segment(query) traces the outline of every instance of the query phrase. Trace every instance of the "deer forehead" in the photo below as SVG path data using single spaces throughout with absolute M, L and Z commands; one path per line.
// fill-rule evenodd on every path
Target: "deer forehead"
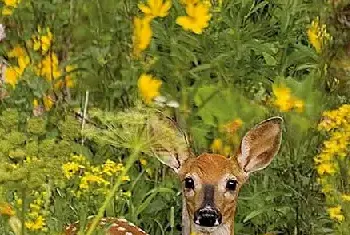
M 184 165 L 181 171 L 180 177 L 182 181 L 185 177 L 193 175 L 200 179 L 201 183 L 206 184 L 213 184 L 215 185 L 222 181 L 225 178 L 236 178 L 239 182 L 243 182 L 245 177 L 244 173 L 239 166 L 235 158 L 231 159 L 221 155 L 204 153 L 197 157 L 189 159 Z

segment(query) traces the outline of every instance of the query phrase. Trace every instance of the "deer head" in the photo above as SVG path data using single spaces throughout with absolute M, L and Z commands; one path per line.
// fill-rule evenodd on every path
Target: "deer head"
M 197 235 L 233 235 L 234 219 L 238 196 L 239 191 L 248 178 L 251 173 L 263 169 L 268 166 L 278 151 L 281 143 L 282 127 L 281 129 L 282 119 L 279 117 L 273 117 L 260 123 L 246 133 L 242 140 L 238 153 L 230 158 L 221 155 L 215 154 L 204 153 L 197 157 L 192 154 L 188 145 L 186 145 L 186 136 L 178 132 L 176 139 L 177 144 L 173 146 L 168 144 L 167 141 L 159 142 L 157 147 L 154 150 L 160 161 L 172 168 L 179 178 L 182 183 L 183 203 L 183 234 L 188 235 L 193 233 Z M 154 134 L 164 132 L 164 130 L 158 130 L 154 127 Z

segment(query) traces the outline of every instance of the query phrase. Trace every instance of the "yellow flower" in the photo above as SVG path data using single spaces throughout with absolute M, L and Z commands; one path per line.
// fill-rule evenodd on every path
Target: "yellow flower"
M 30 203 L 29 207 L 30 207 L 31 210 L 35 211 L 39 211 L 41 207 L 38 205 L 34 203 Z
M 0 215 L 5 215 L 12 216 L 16 214 L 14 210 L 13 209 L 10 204 L 6 203 L 0 203 Z
M 297 112 L 302 112 L 304 108 L 304 102 L 296 97 L 292 96 L 291 91 L 291 89 L 282 84 L 276 85 L 278 84 L 274 84 L 272 88 L 273 88 L 273 93 L 275 97 L 273 104 L 282 112 L 286 112 L 290 111 L 294 108 L 295 108 Z
M 23 204 L 23 200 L 21 199 L 19 199 L 15 202 L 20 206 Z
M 26 227 L 30 230 L 35 231 L 37 231 L 41 229 L 45 226 L 45 222 L 44 222 L 45 220 L 42 215 L 39 215 L 36 219 L 35 221 L 31 221 L 25 222 Z
M 318 17 L 317 19 L 313 20 L 311 24 L 311 25 L 307 31 L 308 38 L 310 43 L 315 49 L 317 53 L 320 53 L 322 50 L 327 40 L 330 40 L 331 36 L 327 33 L 326 26 L 324 23 L 321 27 Z
M 343 200 L 349 202 L 350 202 L 350 194 L 343 194 L 342 197 Z
M 65 83 L 66 87 L 70 88 L 74 87 L 74 78 L 72 74 L 69 74 L 76 69 L 77 69 L 77 66 L 75 65 L 67 65 L 65 69 L 65 71 L 67 74 L 65 77 Z
M 53 37 L 53 36 L 49 28 L 46 28 L 46 34 L 39 36 L 33 38 L 34 45 L 33 46 L 34 50 L 36 51 L 41 50 L 42 52 L 42 54 L 44 54 L 50 49 Z M 41 27 L 38 27 L 38 31 L 40 35 L 42 32 L 42 31 Z
M 35 112 L 39 114 L 39 115 L 43 112 L 43 108 L 45 108 L 46 111 L 48 111 L 52 108 L 54 104 L 54 100 L 51 96 L 47 95 L 46 95 L 42 98 L 43 104 L 43 106 L 39 105 L 39 101 L 36 99 L 33 100 L 34 113 Z
M 180 0 L 181 3 L 186 5 L 193 4 L 193 5 L 198 3 L 200 1 L 198 0 Z
M 330 218 L 338 221 L 339 222 L 343 221 L 344 220 L 344 216 L 342 215 L 341 210 L 342 209 L 340 205 L 339 206 L 328 208 L 328 212 L 330 216 Z
M 130 181 L 130 177 L 128 176 L 122 176 L 122 181 Z
M 90 169 L 91 172 L 95 174 L 99 174 L 101 170 L 99 166 L 92 166 Z
M 332 163 L 322 163 L 317 166 L 317 170 L 319 175 L 322 175 L 327 173 L 332 175 L 333 174 L 336 172 L 335 167 Z
M 134 20 L 133 42 L 133 48 L 134 54 L 137 58 L 141 53 L 148 48 L 149 45 L 152 37 L 152 31 L 150 23 L 152 18 L 151 17 L 147 17 L 141 18 L 135 17 Z
M 332 129 L 338 128 L 343 125 L 347 125 L 350 121 L 350 104 L 344 104 L 339 108 L 335 110 L 329 111 L 325 111 L 323 114 L 323 119 L 319 125 L 318 128 L 320 130 L 330 131 Z
M 81 179 L 81 181 L 79 187 L 81 189 L 87 189 L 89 188 L 89 184 L 91 184 L 95 183 L 99 185 L 103 184 L 106 185 L 110 183 L 108 182 L 101 177 L 96 175 L 92 175 L 91 173 L 87 172 Z
M 7 16 L 9 16 L 13 14 L 13 8 L 5 7 L 2 9 L 2 15 Z
M 22 72 L 23 72 L 26 67 L 30 64 L 30 60 L 29 56 L 25 55 L 26 56 L 22 56 L 18 57 L 18 65 Z
M 74 176 L 75 173 L 79 171 L 79 164 L 74 162 L 68 162 L 70 163 L 63 164 L 62 167 L 63 172 L 65 177 L 68 179 L 69 179 Z
M 39 104 L 38 100 L 36 99 L 34 99 L 33 102 L 34 109 L 38 108 Z
M 73 155 L 71 158 L 72 160 L 80 163 L 86 163 L 87 161 L 86 157 L 82 155 Z
M 20 1 L 21 0 L 3 0 L 4 4 L 7 6 L 16 7 Z
M 1 0 L 3 1 L 5 6 L 2 10 L 2 14 L 5 16 L 9 16 L 13 14 L 13 10 L 18 7 L 18 5 L 20 2 L 20 0 Z
M 197 34 L 199 34 L 203 33 L 203 30 L 208 27 L 210 19 L 211 19 L 211 15 L 209 12 L 210 8 L 207 4 L 199 2 L 193 4 L 191 3 L 187 4 L 186 7 L 186 11 L 187 15 L 185 16 L 180 16 L 176 19 L 176 23 L 183 27 L 184 30 L 191 31 Z
M 293 106 L 292 107 L 292 102 L 290 102 L 291 98 L 291 90 L 288 88 L 283 86 L 279 87 L 277 86 L 273 86 L 273 92 L 276 98 L 274 102 L 275 106 L 277 106 L 282 112 L 286 112 L 291 110 Z
M 310 28 L 308 29 L 307 33 L 309 41 L 311 44 L 315 49 L 318 53 L 321 52 L 321 48 L 322 46 L 321 41 L 318 34 L 318 21 L 313 21 Z
M 147 164 L 147 160 L 145 159 L 140 159 L 140 162 L 142 166 L 148 165 Z
M 35 208 L 34 211 L 29 212 L 28 215 L 30 218 L 34 219 L 38 217 L 39 215 L 38 209 Z M 40 207 L 39 208 L 40 210 Z
M 7 54 L 9 58 L 17 58 L 18 67 L 13 67 L 13 70 L 15 70 L 17 72 L 18 76 L 16 79 L 13 75 L 13 73 L 14 71 L 9 71 L 10 74 L 8 75 L 10 76 L 9 80 L 13 82 L 8 82 L 13 85 L 15 85 L 17 82 L 19 76 L 20 77 L 22 75 L 25 69 L 30 63 L 30 59 L 25 49 L 18 45 L 11 49 Z M 6 75 L 5 78 L 6 80 Z
M 211 147 L 212 152 L 217 153 L 221 152 L 221 151 L 223 147 L 223 143 L 221 139 L 214 139 L 213 144 L 212 142 L 210 149 Z
M 148 5 L 141 3 L 138 6 L 140 10 L 148 16 L 152 18 L 159 17 L 163 17 L 167 16 L 169 12 L 168 12 L 171 7 L 172 4 L 170 0 L 166 0 L 164 4 L 163 1 L 164 0 L 149 0 L 147 1 Z
M 58 63 L 58 59 L 56 54 L 55 53 L 51 53 L 44 57 L 44 58 L 39 64 L 36 69 L 36 73 L 38 76 L 42 76 L 48 80 L 49 81 L 51 81 L 60 77 L 61 75 L 61 71 L 59 70 Z
M 159 90 L 161 86 L 162 82 L 161 80 L 155 79 L 150 75 L 144 74 L 142 74 L 139 79 L 138 82 L 138 88 L 141 95 L 146 104 L 148 104 L 152 102 L 152 100 L 160 94 Z
M 21 75 L 21 69 L 18 67 L 7 67 L 5 71 L 5 83 L 12 85 L 14 87 L 17 83 Z
M 8 57 L 12 58 L 17 57 L 26 56 L 27 54 L 25 50 L 25 49 L 18 45 L 17 45 L 13 48 L 7 53 Z
M 104 165 L 103 163 L 102 172 L 104 173 L 108 175 L 108 176 L 112 176 L 114 174 L 118 171 L 117 164 L 113 161 L 108 159 L 108 161 L 107 159 Z
M 54 102 L 53 98 L 47 95 L 46 94 L 43 98 L 43 103 L 46 111 L 48 111 L 53 107 L 54 103 Z

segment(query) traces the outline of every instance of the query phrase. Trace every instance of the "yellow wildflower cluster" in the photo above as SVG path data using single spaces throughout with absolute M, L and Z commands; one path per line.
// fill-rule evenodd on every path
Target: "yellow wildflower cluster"
M 43 192 L 33 190 L 26 196 L 27 200 L 31 200 L 29 204 L 29 208 L 26 214 L 26 219 L 25 224 L 26 228 L 33 232 L 36 231 L 36 232 L 43 231 L 47 231 L 47 225 L 46 227 L 45 217 L 46 217 L 48 213 L 45 208 L 45 204 L 46 204 L 48 199 L 47 196 L 47 192 L 45 191 L 41 191 Z M 20 210 L 22 207 L 23 201 L 19 198 L 17 194 L 14 195 L 16 205 Z
M 45 95 L 44 95 L 42 99 L 45 110 L 48 111 L 52 108 L 54 104 L 54 100 L 51 96 Z M 39 101 L 36 99 L 34 99 L 33 104 L 34 110 L 38 110 L 40 108 Z
M 59 67 L 59 62 L 57 54 L 53 52 L 49 52 L 53 41 L 53 35 L 48 27 L 44 30 L 40 27 L 38 27 L 38 35 L 32 37 L 33 43 L 33 49 L 36 51 L 40 51 L 44 56 L 41 62 L 36 66 L 35 71 L 37 75 L 43 77 L 48 81 L 53 82 L 54 88 L 57 89 L 62 88 L 64 83 L 61 78 L 63 74 L 62 70 Z M 64 78 L 66 87 L 73 87 L 72 77 L 71 76 L 67 76 Z M 75 67 L 71 65 L 65 66 L 65 72 L 68 73 L 72 71 Z
M 282 84 L 276 85 L 275 83 L 272 88 L 273 88 L 273 93 L 275 97 L 273 104 L 282 112 L 288 112 L 294 110 L 298 112 L 303 112 L 304 108 L 304 101 L 296 97 L 291 94 L 291 89 Z
M 44 31 L 39 25 L 38 30 L 39 35 L 37 36 L 33 36 L 33 48 L 35 51 L 39 51 L 40 50 L 44 55 L 50 48 L 52 43 L 53 37 L 53 36 L 49 28 L 47 27 Z
M 39 26 L 38 31 L 40 36 L 33 36 L 33 41 L 27 41 L 27 48 L 32 48 L 36 51 L 41 51 L 44 58 L 36 65 L 34 65 L 34 70 L 37 76 L 40 76 L 53 83 L 54 89 L 61 89 L 64 85 L 67 87 L 74 87 L 73 78 L 69 73 L 73 71 L 75 67 L 71 65 L 65 66 L 65 72 L 67 75 L 63 78 L 63 72 L 59 67 L 59 63 L 57 55 L 53 52 L 47 53 L 51 47 L 53 36 L 49 28 L 42 30 Z M 18 82 L 25 70 L 32 62 L 25 48 L 19 45 L 15 45 L 7 54 L 9 58 L 13 58 L 17 60 L 17 65 L 12 66 L 8 66 L 5 71 L 5 83 L 12 85 L 14 87 Z
M 18 7 L 18 4 L 22 1 L 20 0 L 2 0 L 5 6 L 4 7 L 2 10 L 2 15 L 5 16 L 9 16 L 13 14 L 14 9 Z
M 331 37 L 329 33 L 327 32 L 325 24 L 320 25 L 319 18 L 316 18 L 316 19 L 312 21 L 311 25 L 307 31 L 308 38 L 310 43 L 315 49 L 317 53 L 320 53 L 324 47 L 327 42 L 327 41 L 331 40 Z
M 185 6 L 187 15 L 185 16 L 180 16 L 176 19 L 176 23 L 183 27 L 184 30 L 191 31 L 197 34 L 202 34 L 205 28 L 207 28 L 209 24 L 210 18 L 211 20 L 210 8 L 211 6 L 210 1 L 192 0 L 183 0 L 181 1 Z
M 345 104 L 335 110 L 323 112 L 323 120 L 319 123 L 318 127 L 320 131 L 325 131 L 329 136 L 328 140 L 324 141 L 322 150 L 314 159 L 319 177 L 318 181 L 322 187 L 322 192 L 326 195 L 327 201 L 333 206 L 328 209 L 330 217 L 336 221 L 341 222 L 345 219 L 344 212 L 350 213 L 350 211 L 346 211 L 347 206 L 342 206 L 350 202 L 350 191 L 346 191 L 342 185 L 341 181 L 346 182 L 350 177 L 349 157 L 350 135 L 350 104 Z
M 146 4 L 141 2 L 138 6 L 139 8 L 144 14 L 143 18 L 135 17 L 134 20 L 134 25 L 133 42 L 134 54 L 137 58 L 145 49 L 147 49 L 150 43 L 152 36 L 152 32 L 151 23 L 154 18 L 159 17 L 163 17 L 167 16 L 172 4 L 170 0 L 162 1 L 164 0 L 148 0 Z
M 117 163 L 111 160 L 106 160 L 103 164 L 99 165 L 92 165 L 88 159 L 81 155 L 74 155 L 69 162 L 62 165 L 62 170 L 65 177 L 71 182 L 78 183 L 78 190 L 76 191 L 72 190 L 71 193 L 76 196 L 79 197 L 89 194 L 100 194 L 105 195 L 108 191 L 112 181 L 120 172 L 124 170 L 124 166 L 120 163 Z M 130 181 L 130 176 L 124 176 L 121 181 L 125 182 Z
M 38 65 L 35 71 L 37 75 L 42 77 L 49 81 L 52 81 L 59 78 L 61 76 L 61 72 L 59 69 L 58 57 L 57 56 L 55 53 L 50 53 L 43 58 L 43 59 Z
M 8 52 L 7 54 L 9 58 L 15 58 L 17 61 L 17 66 L 10 66 L 6 68 L 5 73 L 5 83 L 12 85 L 14 87 L 17 83 L 19 79 L 22 75 L 27 66 L 30 64 L 30 59 L 25 49 L 19 45 L 16 45 L 13 49 Z
M 52 84 L 53 90 L 58 90 L 66 87 L 70 88 L 74 86 L 74 78 L 71 73 L 77 67 L 72 65 L 68 65 L 64 68 L 65 72 L 60 68 L 57 54 L 49 50 L 53 41 L 53 36 L 49 28 L 42 29 L 41 27 L 38 27 L 38 35 L 32 37 L 32 40 L 27 41 L 26 44 L 27 48 L 36 51 L 40 51 L 42 60 L 35 64 L 30 58 L 27 52 L 27 49 L 19 45 L 14 46 L 7 54 L 9 58 L 17 60 L 17 65 L 8 66 L 5 70 L 4 77 L 5 83 L 15 87 L 25 71 L 30 66 L 32 66 L 36 75 L 43 78 Z M 45 110 L 47 111 L 51 109 L 54 104 L 53 96 L 45 93 L 39 105 L 39 100 L 35 99 L 33 100 L 34 112 L 35 115 L 39 115 Z
M 339 204 L 338 206 L 328 208 L 328 212 L 331 219 L 333 219 L 337 221 L 343 221 L 344 219 L 344 215 L 342 213 L 342 208 Z
M 49 53 L 53 40 L 53 35 L 48 27 L 44 30 L 40 27 L 38 27 L 38 35 L 32 37 L 34 51 L 40 51 L 44 57 L 35 68 L 35 72 L 37 76 L 40 76 L 46 79 L 47 81 L 52 82 L 55 89 L 59 89 L 65 86 L 70 88 L 74 85 L 72 76 L 68 75 L 63 78 L 63 72 L 59 66 L 59 62 L 57 54 L 51 51 Z M 65 72 L 68 74 L 75 69 L 75 66 L 67 65 L 65 68 Z
M 231 146 L 235 146 L 235 145 L 239 144 L 239 140 L 238 131 L 242 126 L 243 125 L 243 121 L 239 118 L 237 118 L 223 125 L 219 125 L 219 132 L 223 133 L 225 139 L 227 143 L 228 144 L 224 144 L 223 140 L 218 138 L 214 139 L 210 147 L 213 153 L 218 153 L 223 155 L 226 156 L 230 155 L 232 153 L 232 149 Z
M 145 17 L 153 18 L 160 17 L 164 17 L 168 15 L 168 12 L 171 7 L 172 3 L 170 0 L 166 0 L 164 3 L 163 0 L 148 0 L 147 3 L 147 4 L 142 3 L 138 4 L 139 9 L 145 14 Z
M 141 95 L 145 103 L 148 104 L 152 102 L 152 100 L 160 94 L 159 90 L 161 86 L 162 82 L 161 80 L 155 78 L 151 75 L 146 74 L 142 74 L 139 79 L 138 82 L 138 88 Z
M 350 122 L 350 104 L 345 104 L 335 110 L 329 111 L 325 111 L 323 114 L 323 120 L 319 123 L 318 128 L 319 130 L 323 130 L 328 132 L 338 128 L 342 126 L 347 126 Z
M 152 31 L 151 24 L 153 19 L 157 17 L 166 17 L 169 13 L 172 4 L 170 0 L 147 0 L 147 4 L 143 3 L 138 4 L 138 8 L 144 13 L 144 17 L 135 17 L 134 20 L 133 45 L 133 50 L 134 56 L 139 57 L 141 53 L 149 47 L 152 37 Z M 210 1 L 206 0 L 181 0 L 181 4 L 185 5 L 187 15 L 177 17 L 176 23 L 181 26 L 184 30 L 191 31 L 197 34 L 203 34 L 204 29 L 208 27 L 211 17 L 210 10 L 211 6 Z

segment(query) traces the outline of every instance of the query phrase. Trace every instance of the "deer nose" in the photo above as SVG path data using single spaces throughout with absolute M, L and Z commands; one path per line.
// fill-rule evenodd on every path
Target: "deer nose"
M 222 222 L 222 216 L 220 212 L 215 208 L 209 207 L 205 207 L 196 211 L 194 215 L 194 223 L 201 226 L 206 227 L 215 227 L 221 224 Z

